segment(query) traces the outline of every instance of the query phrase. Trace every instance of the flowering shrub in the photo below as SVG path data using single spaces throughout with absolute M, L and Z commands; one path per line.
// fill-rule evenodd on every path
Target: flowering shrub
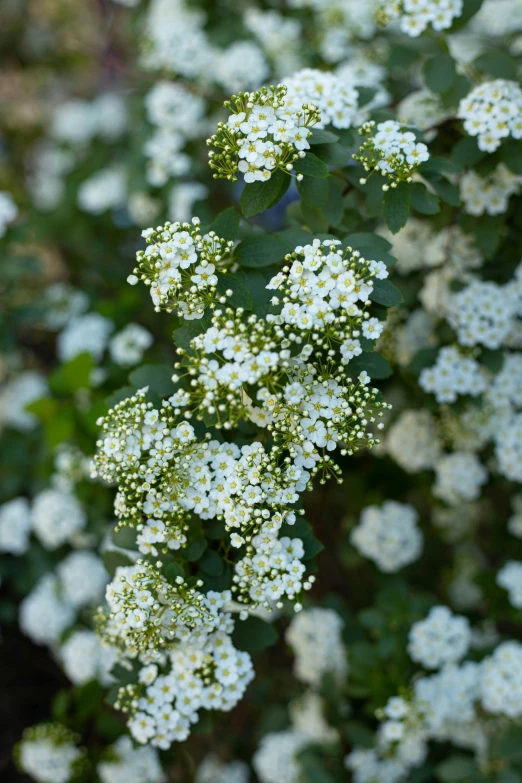
M 345 783 L 405 783 L 411 781 L 510 783 L 522 777 L 522 638 L 517 621 L 522 603 L 522 269 L 521 257 L 522 91 L 520 87 L 522 16 L 515 0 L 405 0 L 401 2 L 334 0 L 247 1 L 125 0 L 80 4 L 26 2 L 1 9 L 6 77 L 2 90 L 0 192 L 2 355 L 0 366 L 0 553 L 3 697 L 2 771 L 7 779 L 55 783 Z

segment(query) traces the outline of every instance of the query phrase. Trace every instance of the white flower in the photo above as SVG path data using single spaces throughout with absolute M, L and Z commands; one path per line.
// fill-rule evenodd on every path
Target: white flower
M 522 89 L 518 83 L 502 79 L 498 79 L 478 85 L 460 102 L 458 112 L 458 117 L 464 120 L 464 128 L 469 135 L 478 137 L 478 148 L 487 152 L 493 152 L 501 145 L 502 139 L 511 135 L 514 139 L 522 139 Z
M 8 226 L 18 215 L 18 209 L 10 193 L 4 191 L 0 191 L 0 238 L 4 236 Z
M 144 328 L 138 324 L 130 323 L 122 330 L 112 337 L 109 343 L 109 350 L 113 361 L 123 367 L 128 367 L 137 364 L 142 360 L 143 354 L 153 343 L 152 335 Z
M 441 668 L 444 664 L 457 662 L 467 654 L 471 639 L 471 632 L 469 623 L 466 617 L 452 615 L 451 611 L 446 606 L 436 606 L 431 609 L 426 619 L 413 624 L 409 632 L 408 653 L 413 660 L 431 669 Z
M 422 534 L 417 526 L 417 512 L 412 506 L 392 501 L 387 501 L 381 506 L 368 506 L 362 511 L 359 525 L 352 530 L 350 537 L 350 541 L 362 555 L 374 561 L 380 570 L 386 573 L 394 572 L 418 559 L 422 549 Z
M 27 551 L 29 544 L 29 540 L 32 523 L 29 501 L 25 498 L 19 497 L 1 505 L 0 508 L 0 552 L 7 552 L 14 555 L 22 555 Z

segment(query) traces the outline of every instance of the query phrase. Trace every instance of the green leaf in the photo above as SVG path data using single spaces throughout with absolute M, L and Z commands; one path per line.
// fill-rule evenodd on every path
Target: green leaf
M 203 554 L 199 560 L 200 569 L 205 573 L 211 576 L 220 576 L 223 574 L 225 565 L 223 559 L 215 550 L 207 549 Z
M 45 424 L 45 438 L 47 446 L 50 450 L 54 450 L 59 444 L 69 440 L 75 435 L 75 423 L 73 411 L 69 408 L 60 406 L 56 412 L 55 416 Z
M 507 140 L 502 143 L 500 150 L 499 157 L 512 172 L 522 177 L 522 141 L 518 140 Z
M 327 770 L 319 759 L 308 757 L 303 754 L 307 751 L 302 751 L 298 754 L 298 758 L 301 764 L 302 770 L 301 776 L 299 778 L 300 783 L 335 783 L 336 779 Z
M 304 158 L 300 158 L 294 162 L 294 170 L 298 173 L 302 174 L 305 176 L 316 178 L 327 178 L 329 175 L 329 170 L 325 163 L 312 153 L 308 152 Z
M 432 57 L 425 62 L 423 70 L 425 83 L 430 90 L 435 93 L 443 93 L 450 89 L 453 85 L 457 74 L 454 60 L 449 54 L 441 54 Z
M 344 201 L 342 193 L 343 189 L 343 183 L 333 177 L 328 179 L 328 198 L 326 203 L 323 208 L 323 213 L 330 225 L 336 227 L 341 223 L 344 213 Z
M 179 327 L 173 331 L 173 339 L 176 346 L 185 350 L 190 350 L 192 340 L 199 334 L 206 330 L 210 324 L 210 320 L 206 315 L 201 319 L 197 319 L 187 323 L 187 325 Z
M 373 301 L 386 307 L 392 307 L 398 305 L 403 302 L 403 298 L 399 289 L 388 279 L 373 279 L 373 290 L 369 298 Z
M 113 578 L 118 567 L 125 567 L 134 565 L 134 561 L 122 552 L 107 551 L 102 554 L 102 561 L 110 577 Z
M 519 773 L 508 769 L 504 769 L 497 772 L 495 779 L 495 783 L 520 783 L 521 778 Z
M 320 160 L 328 166 L 339 168 L 343 168 L 347 165 L 352 162 L 351 151 L 345 146 L 339 142 L 334 144 L 326 145 L 317 145 L 314 149 L 315 153 Z
M 433 215 L 440 212 L 440 206 L 438 198 L 429 192 L 423 183 L 415 183 L 410 186 L 410 191 L 411 205 L 413 209 L 421 214 L 429 215 Z
M 185 576 L 184 570 L 181 564 L 177 560 L 173 560 L 162 567 L 162 572 L 169 583 L 174 586 L 178 583 L 176 581 L 179 577 L 184 578 Z
M 430 183 L 433 189 L 443 201 L 451 206 L 456 207 L 460 205 L 460 196 L 458 188 L 445 178 L 441 177 L 440 179 L 432 180 Z
M 517 78 L 517 66 L 516 61 L 505 52 L 499 49 L 492 49 L 480 55 L 472 64 L 478 70 L 497 78 L 512 80 Z
M 261 235 L 248 238 L 239 243 L 234 253 L 234 260 L 241 266 L 251 268 L 256 268 L 269 266 L 282 260 L 289 251 L 288 245 L 283 240 L 271 235 Z
M 38 400 L 32 402 L 24 407 L 25 410 L 34 414 L 39 420 L 44 422 L 49 421 L 56 415 L 59 405 L 58 401 L 50 397 L 43 397 Z
M 242 211 L 246 218 L 251 217 L 265 211 L 277 203 L 287 190 L 290 184 L 290 176 L 279 169 L 274 172 L 269 180 L 265 182 L 256 182 L 246 184 L 240 198 L 239 203 Z
M 319 234 L 328 232 L 328 223 L 321 210 L 310 207 L 305 202 L 300 202 L 302 218 L 302 220 L 316 236 Z
M 128 669 L 120 664 L 116 664 L 110 671 L 111 676 L 117 680 L 119 686 L 134 683 L 136 682 L 137 672 L 132 668 Z
M 383 200 L 383 212 L 386 225 L 393 235 L 406 225 L 410 210 L 410 192 L 409 187 L 406 183 L 402 182 L 395 188 L 390 188 L 385 192 Z
M 205 550 L 207 546 L 207 541 L 203 538 L 198 538 L 188 543 L 186 547 L 183 550 L 183 555 L 185 559 L 189 562 L 194 562 L 198 561 Z
M 501 237 L 501 231 L 503 227 L 503 217 L 494 218 L 483 216 L 477 223 L 475 230 L 475 243 L 485 258 L 492 258 L 500 245 Z
M 419 53 L 408 46 L 400 44 L 393 44 L 391 47 L 387 67 L 391 69 L 402 68 L 407 68 L 414 64 L 419 58 Z
M 297 183 L 298 190 L 303 201 L 309 206 L 315 208 L 319 208 L 324 207 L 328 200 L 329 194 L 329 183 L 328 179 L 317 179 L 306 177 L 303 180 Z
M 256 617 L 251 616 L 244 620 L 237 621 L 232 637 L 234 646 L 241 650 L 252 654 L 261 652 L 267 648 L 274 645 L 278 639 L 278 634 L 274 626 Z
M 491 759 L 499 759 L 504 762 L 508 761 L 516 763 L 522 761 L 522 729 L 518 726 L 509 726 L 505 732 L 494 738 L 491 747 Z
M 49 382 L 51 389 L 58 394 L 66 394 L 77 390 L 81 388 L 89 388 L 90 384 L 90 378 L 94 363 L 92 356 L 88 353 L 81 353 L 68 362 L 62 365 L 50 375 Z
M 460 167 L 465 168 L 473 167 L 477 163 L 485 157 L 486 153 L 479 149 L 476 138 L 470 137 L 465 137 L 458 142 L 454 147 L 452 153 L 452 158 Z
M 349 721 L 344 724 L 343 732 L 350 742 L 351 744 L 367 748 L 373 747 L 374 743 L 374 734 L 365 724 L 359 721 Z
M 377 93 L 377 89 L 373 87 L 363 86 L 365 85 L 356 85 L 355 88 L 358 92 L 358 106 L 362 107 L 366 105 L 371 102 Z
M 174 392 L 174 387 L 172 381 L 173 367 L 169 367 L 164 365 L 156 365 L 146 364 L 136 369 L 129 375 L 129 383 L 133 386 L 135 390 L 148 386 L 149 391 L 162 397 L 170 396 Z
M 349 246 L 362 252 L 369 248 L 373 251 L 380 252 L 380 251 L 385 252 L 392 248 L 392 244 L 387 240 L 379 235 L 365 232 L 356 232 L 343 237 L 342 241 L 345 246 Z
M 418 351 L 414 356 L 407 368 L 410 373 L 418 375 L 424 369 L 433 365 L 437 358 L 439 350 L 438 348 L 426 348 Z
M 462 13 L 459 17 L 455 19 L 450 30 L 453 32 L 467 25 L 469 21 L 480 9 L 484 1 L 485 0 L 464 0 Z
M 504 351 L 500 349 L 496 350 L 484 349 L 481 354 L 481 364 L 484 366 L 494 374 L 498 374 L 502 369 L 504 362 Z
M 366 371 L 371 378 L 380 379 L 388 378 L 392 373 L 392 369 L 388 361 L 381 355 L 375 352 L 369 352 L 363 351 L 363 353 L 353 358 L 348 365 L 348 373 L 355 379 L 362 371 Z
M 227 305 L 237 308 L 241 307 L 247 310 L 252 310 L 252 299 L 248 290 L 237 278 L 229 274 L 221 274 L 218 278 L 218 283 L 216 287 L 217 292 L 221 295 L 225 295 L 227 290 L 232 290 L 232 295 L 227 297 Z
M 474 760 L 470 756 L 454 755 L 437 765 L 435 770 L 437 778 L 444 783 L 459 783 L 459 781 L 464 781 L 475 772 L 477 768 Z
M 117 531 L 113 531 L 111 538 L 114 545 L 123 549 L 137 550 L 137 546 L 136 541 L 137 533 L 136 529 L 129 526 L 126 526 Z
M 276 236 L 283 240 L 289 247 L 293 251 L 298 246 L 303 246 L 312 243 L 314 236 L 312 233 L 301 228 L 289 228 L 277 233 Z
M 312 128 L 312 135 L 308 138 L 308 142 L 312 145 L 325 144 L 333 144 L 339 140 L 339 136 L 332 132 L 322 129 Z
M 229 208 L 219 213 L 213 221 L 205 228 L 203 233 L 207 233 L 210 231 L 214 231 L 220 237 L 226 240 L 234 240 L 237 236 L 239 228 L 240 217 L 234 206 Z
M 462 74 L 457 74 L 453 86 L 446 92 L 440 95 L 444 106 L 445 107 L 451 109 L 456 108 L 461 99 L 467 96 L 472 88 L 473 84 L 470 79 Z
M 454 160 L 447 158 L 431 157 L 430 159 L 422 163 L 418 168 L 418 172 L 424 177 L 429 180 L 436 180 L 442 178 L 442 173 L 459 174 L 462 170 L 462 166 L 460 165 Z
M 248 290 L 252 298 L 253 308 L 258 316 L 264 317 L 271 309 L 271 300 L 275 292 L 266 288 L 271 279 L 278 273 L 279 267 L 274 266 L 264 267 L 257 269 L 251 269 L 243 267 L 238 268 L 235 275 Z M 287 248 L 288 253 L 291 248 Z

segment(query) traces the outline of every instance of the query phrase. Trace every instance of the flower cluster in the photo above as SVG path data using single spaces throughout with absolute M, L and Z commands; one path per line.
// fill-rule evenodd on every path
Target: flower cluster
M 266 734 L 262 739 L 260 745 L 253 758 L 253 766 L 261 783 L 297 783 L 299 776 L 299 768 L 296 756 L 308 742 L 306 737 L 292 730 L 276 732 Z
M 229 669 L 221 670 L 215 647 L 234 627 L 223 607 L 233 593 L 244 619 L 255 608 L 281 608 L 286 597 L 300 610 L 303 591 L 310 590 L 315 577 L 306 575 L 304 540 L 292 535 L 299 497 L 320 469 L 324 478 L 340 472 L 327 454 L 340 444 L 343 455 L 379 441 L 368 430 L 388 404 L 377 401 L 377 390 L 368 387 L 369 377 L 361 372 L 356 383 L 340 367 L 362 352 L 362 340 L 377 340 L 383 325 L 367 313 L 375 283 L 389 275 L 383 262 L 368 260 L 336 241 L 315 242 L 296 249 L 266 288 L 275 292 L 272 312 L 263 319 L 246 315 L 241 308 L 214 309 L 210 327 L 193 338 L 176 368 L 186 372 L 172 377 L 178 388 L 158 409 L 146 398 L 147 388 L 118 404 L 98 423 L 102 429 L 92 474 L 119 486 L 114 508 L 119 524 L 136 527 L 138 550 L 155 558 L 186 545 L 190 515 L 223 520 L 231 548 L 239 550 L 232 572 L 232 591 L 221 594 L 201 591 L 204 583 L 181 575 L 168 560 L 138 560 L 134 566 L 120 567 L 106 594 L 108 610 L 98 610 L 98 629 L 105 643 L 149 667 L 165 666 L 165 656 L 171 657 L 176 676 L 148 668 L 140 684 L 120 689 L 116 706 L 131 713 L 130 728 L 136 740 L 165 747 L 186 737 L 200 707 L 230 709 L 241 696 L 251 676 L 249 658 L 227 648 Z M 203 240 L 196 228 L 175 224 L 144 233 L 152 239 L 150 252 L 139 254 L 141 277 L 155 286 L 158 270 L 171 254 L 186 253 L 189 264 Z M 274 436 L 270 449 L 255 441 L 242 446 L 213 439 L 188 421 L 213 415 L 215 423 L 229 429 L 244 418 L 266 427 Z M 347 663 L 340 639 L 327 668 L 344 675 Z M 155 698 L 156 677 L 171 677 L 162 691 L 169 696 Z M 177 308 L 189 301 L 193 292 L 180 286 L 177 293 Z M 188 251 L 173 247 L 178 238 L 188 245 Z M 188 390 L 180 383 L 187 376 Z
M 385 445 L 387 451 L 402 469 L 409 473 L 415 473 L 433 468 L 440 456 L 442 446 L 437 434 L 434 420 L 428 410 L 407 410 L 402 412 L 393 424 L 389 427 Z
M 47 549 L 56 549 L 68 541 L 77 533 L 84 528 L 87 520 L 85 512 L 77 497 L 69 491 L 62 491 L 58 489 L 48 488 L 39 493 L 33 500 L 32 513 L 32 523 L 33 531 Z
M 447 320 L 456 331 L 459 344 L 463 346 L 473 346 L 479 344 L 493 350 L 500 347 L 513 327 L 513 318 L 517 311 L 518 305 L 514 290 L 509 286 L 500 286 L 493 282 L 474 280 L 462 290 L 451 297 L 448 309 Z
M 117 652 L 112 648 L 103 645 L 95 632 L 87 629 L 80 629 L 72 632 L 60 648 L 60 659 L 66 675 L 74 685 L 82 685 L 96 680 L 106 687 L 113 682 L 110 672 L 116 662 Z
M 50 723 L 39 725 L 25 730 L 22 739 L 15 750 L 15 756 L 20 770 L 29 775 L 39 783 L 69 783 L 84 772 L 85 760 L 85 751 L 77 747 L 78 737 L 62 725 L 55 723 Z
M 416 37 L 423 33 L 430 24 L 434 31 L 446 30 L 452 26 L 454 19 L 459 17 L 462 13 L 463 7 L 463 0 L 386 0 L 382 4 L 378 16 L 379 23 L 385 25 L 394 20 L 400 20 L 400 30 L 411 37 Z
M 18 209 L 10 193 L 4 191 L 0 191 L 0 238 L 4 236 L 7 230 L 8 225 L 18 216 Z
M 202 235 L 199 228 L 200 222 L 198 218 L 193 218 L 191 223 L 168 223 L 155 229 L 150 228 L 141 233 L 149 245 L 145 251 L 138 251 L 137 256 L 138 265 L 128 279 L 130 285 L 135 285 L 140 279 L 150 287 L 151 297 L 157 311 L 165 309 L 169 312 L 176 308 L 183 317 L 188 320 L 202 318 L 206 308 L 218 302 L 224 303 L 226 299 L 226 291 L 218 295 L 219 273 L 225 271 L 229 258 L 232 243 L 220 238 L 212 231 L 207 234 Z
M 248 653 L 238 651 L 232 643 L 229 634 L 233 629 L 233 623 L 229 615 L 223 615 L 220 630 L 202 636 L 197 640 L 173 646 L 161 666 L 151 663 L 140 669 L 138 685 L 119 688 L 118 703 L 130 716 L 128 725 L 131 733 L 136 741 L 143 744 L 150 742 L 152 746 L 167 750 L 172 743 L 185 740 L 190 733 L 190 727 L 198 721 L 198 711 L 202 709 L 228 712 L 239 702 L 253 676 L 252 662 Z
M 199 765 L 195 779 L 195 783 L 249 783 L 250 771 L 246 763 L 239 761 L 224 762 L 217 756 L 213 754 L 208 754 Z
M 436 130 L 431 130 L 432 126 L 436 126 L 448 116 L 448 111 L 444 106 L 439 96 L 427 89 L 421 89 L 412 92 L 401 101 L 397 108 L 398 120 L 404 125 L 408 125 L 413 126 L 423 131 L 427 131 L 426 137 L 429 142 L 436 134 Z
M 364 171 L 371 175 L 375 170 L 392 183 L 383 185 L 383 191 L 395 187 L 402 181 L 411 182 L 413 173 L 418 166 L 429 159 L 428 149 L 425 144 L 416 141 L 415 133 L 402 129 L 400 123 L 391 120 L 377 124 L 373 121 L 364 123 L 359 130 L 359 135 L 367 137 L 357 152 L 353 154 L 353 158 L 362 164 Z M 362 184 L 366 183 L 366 179 L 361 180 Z
M 494 714 L 507 716 L 511 718 L 520 718 L 522 714 L 522 645 L 515 641 L 508 641 L 499 645 L 491 656 L 485 659 L 482 665 L 480 688 L 481 701 L 485 709 Z
M 386 573 L 394 572 L 418 559 L 422 549 L 422 534 L 417 526 L 417 511 L 411 506 L 392 501 L 386 501 L 381 507 L 375 506 L 369 506 L 363 509 L 359 525 L 352 530 L 350 538 L 351 542 L 362 555 L 374 561 L 380 570 Z
M 66 597 L 68 602 L 77 610 L 98 602 L 103 595 L 109 578 L 102 561 L 94 552 L 87 550 L 79 550 L 69 554 L 59 564 L 56 572 L 60 582 L 62 592 Z
M 126 101 L 120 94 L 109 92 L 103 92 L 92 101 L 77 99 L 67 100 L 55 106 L 50 127 L 50 135 L 56 141 L 72 147 L 83 147 L 96 137 L 100 138 L 107 143 L 113 143 L 120 140 L 128 128 L 128 115 Z
M 486 213 L 492 216 L 502 214 L 507 211 L 510 197 L 519 192 L 522 181 L 522 177 L 511 172 L 504 164 L 500 162 L 490 174 L 484 177 L 471 170 L 462 175 L 460 182 L 460 194 L 466 212 L 471 215 L 480 216 Z
M 518 83 L 502 79 L 497 79 L 477 86 L 459 103 L 458 117 L 464 121 L 464 129 L 469 135 L 478 137 L 478 145 L 481 150 L 487 152 L 493 152 L 498 149 L 504 139 L 510 136 L 515 139 L 522 139 L 522 89 Z
M 106 592 L 108 611 L 99 610 L 97 621 L 101 635 L 112 646 L 122 645 L 134 656 L 137 652 L 146 653 L 150 659 L 157 658 L 162 649 L 171 647 L 174 641 L 193 641 L 217 629 L 220 622 L 218 611 L 225 601 L 220 595 L 209 592 L 206 596 L 197 590 L 202 584 L 199 580 L 195 587 L 190 587 L 182 576 L 177 576 L 171 584 L 156 566 L 146 561 L 138 560 L 135 566 L 118 566 L 113 580 L 108 586 Z
M 455 452 L 445 455 L 435 465 L 436 481 L 432 491 L 435 496 L 440 498 L 452 505 L 458 505 L 464 500 L 470 501 L 478 499 L 482 486 L 487 480 L 487 473 L 475 453 Z
M 34 429 L 38 422 L 37 416 L 26 409 L 31 403 L 45 396 L 48 390 L 46 380 L 39 372 L 32 370 L 26 370 L 9 380 L 0 391 L 0 427 L 7 427 L 24 432 Z
M 467 618 L 460 616 L 453 616 L 450 610 L 444 606 L 436 606 L 431 609 L 425 620 L 415 623 L 410 629 L 408 645 L 408 653 L 412 659 L 429 669 L 437 669 L 448 663 L 455 663 L 464 657 L 468 651 L 471 637 L 470 627 Z
M 100 360 L 108 343 L 110 335 L 114 328 L 113 322 L 109 319 L 96 312 L 92 312 L 72 318 L 58 336 L 57 345 L 58 358 L 63 362 L 69 361 L 82 353 L 89 353 L 95 362 Z
M 464 355 L 457 347 L 445 346 L 439 350 L 436 362 L 432 367 L 423 369 L 419 377 L 419 386 L 426 391 L 434 394 L 438 402 L 455 402 L 459 395 L 467 395 L 476 396 L 485 391 L 486 387 L 485 373 L 478 362 L 470 356 Z
M 131 323 L 111 338 L 109 345 L 109 349 L 112 360 L 121 367 L 129 367 L 137 364 L 143 359 L 143 354 L 152 344 L 153 340 L 152 335 L 148 331 L 138 324 Z
M 127 183 L 125 173 L 117 164 L 98 171 L 82 182 L 77 192 L 77 202 L 80 209 L 93 215 L 100 215 L 107 211 L 120 209 L 124 207 L 126 200 Z
M 55 574 L 51 572 L 43 575 L 29 594 L 23 601 L 20 607 L 19 619 L 21 630 L 37 644 L 55 645 L 60 639 L 65 630 L 73 623 L 78 612 L 88 606 L 93 606 L 102 598 L 108 577 L 101 560 L 91 551 L 77 551 L 70 554 L 60 562 Z
M 29 501 L 25 498 L 19 497 L 1 505 L 0 508 L 0 552 L 7 552 L 15 555 L 19 555 L 23 554 L 27 551 L 32 523 L 31 513 Z
M 141 390 L 132 398 L 116 405 L 101 422 L 105 435 L 95 461 L 97 473 L 110 482 L 118 481 L 119 491 L 115 504 L 116 515 L 125 523 L 135 524 L 140 532 L 137 543 L 142 553 L 158 555 L 157 549 L 177 549 L 187 541 L 184 532 L 188 512 L 194 512 L 204 519 L 223 518 L 228 530 L 233 531 L 232 544 L 238 548 L 270 520 L 270 530 L 276 533 L 284 521 L 291 524 L 295 521 L 295 514 L 290 508 L 307 485 L 310 474 L 297 468 L 284 470 L 278 465 L 276 453 L 266 451 L 260 443 L 253 443 L 240 448 L 232 443 L 221 443 L 208 439 L 197 441 L 193 426 L 183 420 L 179 424 L 172 405 L 178 402 L 177 394 L 163 405 L 161 412 L 145 401 L 145 390 Z
M 102 783 L 165 783 L 166 779 L 156 750 L 151 747 L 141 747 L 135 748 L 130 737 L 122 736 L 110 748 L 110 758 L 99 763 L 97 767 L 97 772 Z
M 426 759 L 429 741 L 450 742 L 458 747 L 475 753 L 479 760 L 486 759 L 491 739 L 492 715 L 516 719 L 521 715 L 520 698 L 522 691 L 522 645 L 515 641 L 503 641 L 493 652 L 479 663 L 467 661 L 459 665 L 454 661 L 466 653 L 470 640 L 470 629 L 465 618 L 454 617 L 445 607 L 437 607 L 431 612 L 434 616 L 431 625 L 437 625 L 435 637 L 421 639 L 429 655 L 424 664 L 430 666 L 443 666 L 440 671 L 430 676 L 416 677 L 410 692 L 403 690 L 403 695 L 391 697 L 383 708 L 376 711 L 381 723 L 376 736 L 376 747 L 371 749 L 355 748 L 345 760 L 347 767 L 354 771 L 354 780 L 358 783 L 368 783 L 375 780 L 397 781 L 408 779 L 413 769 L 422 765 Z M 424 623 L 418 623 L 412 628 L 420 630 Z M 450 648 L 454 637 L 455 650 Z
M 522 608 L 522 563 L 517 561 L 509 560 L 505 564 L 498 572 L 496 580 L 497 584 L 507 590 L 510 604 L 516 608 Z
M 315 105 L 306 103 L 300 105 L 295 96 L 289 103 L 287 96 L 287 88 L 283 85 L 262 89 L 254 93 L 239 93 L 225 103 L 225 107 L 233 112 L 226 123 L 219 123 L 217 133 L 207 140 L 207 144 L 216 149 L 209 151 L 209 164 L 216 178 L 225 178 L 233 181 L 237 180 L 237 171 L 241 172 L 246 183 L 269 180 L 276 169 L 291 173 L 295 161 L 304 156 L 309 144 L 310 128 L 321 121 L 321 114 Z M 297 174 L 298 179 L 302 179 L 302 175 Z
M 320 120 L 315 123 L 315 127 L 323 128 L 329 125 L 341 129 L 352 127 L 357 123 L 358 109 L 358 91 L 353 87 L 347 84 L 338 76 L 332 73 L 310 68 L 306 68 L 284 79 L 284 84 L 287 89 L 286 100 L 286 106 L 300 111 L 302 107 L 311 104 L 318 108 Z
M 329 672 L 334 674 L 337 681 L 341 684 L 345 679 L 348 671 L 347 654 L 342 639 L 343 621 L 334 610 L 322 608 L 312 608 L 304 610 L 294 617 L 286 632 L 286 640 L 291 647 L 295 656 L 294 673 L 299 681 L 313 685 L 320 685 L 323 675 Z
M 500 473 L 510 480 L 522 483 L 522 412 L 515 415 L 509 416 L 501 422 L 498 431 L 495 436 L 495 455 L 498 461 L 498 469 Z
M 170 177 L 178 177 L 188 172 L 190 168 L 190 158 L 183 150 L 187 142 L 196 137 L 202 135 L 205 103 L 201 97 L 193 94 L 179 84 L 161 80 L 150 90 L 145 99 L 145 105 L 149 122 L 157 128 L 145 145 L 144 151 L 149 160 L 147 175 L 150 184 L 157 187 L 164 185 Z
M 368 421 L 361 414 L 366 408 L 372 423 L 375 411 L 387 405 L 376 402 L 374 391 L 366 388 L 369 379 L 364 373 L 355 385 L 338 366 L 363 352 L 360 338 L 377 339 L 384 326 L 375 318 L 370 318 L 367 310 L 375 279 L 385 279 L 388 273 L 382 262 L 368 260 L 349 248 L 341 251 L 336 240 L 314 241 L 312 245 L 298 248 L 286 259 L 289 263 L 266 287 L 279 292 L 272 300 L 277 313 L 260 320 L 256 315 L 247 316 L 240 310 L 215 311 L 210 329 L 193 339 L 191 350 L 184 361 L 199 404 L 229 427 L 245 416 L 274 430 L 278 439 L 289 447 L 292 443 L 299 456 L 312 449 L 312 460 L 306 456 L 300 467 L 312 468 L 318 459 L 317 448 L 335 449 L 338 442 L 345 442 L 351 452 L 364 443 L 372 445 L 375 440 L 364 431 Z M 247 386 L 256 386 L 256 400 L 262 407 L 253 409 Z

